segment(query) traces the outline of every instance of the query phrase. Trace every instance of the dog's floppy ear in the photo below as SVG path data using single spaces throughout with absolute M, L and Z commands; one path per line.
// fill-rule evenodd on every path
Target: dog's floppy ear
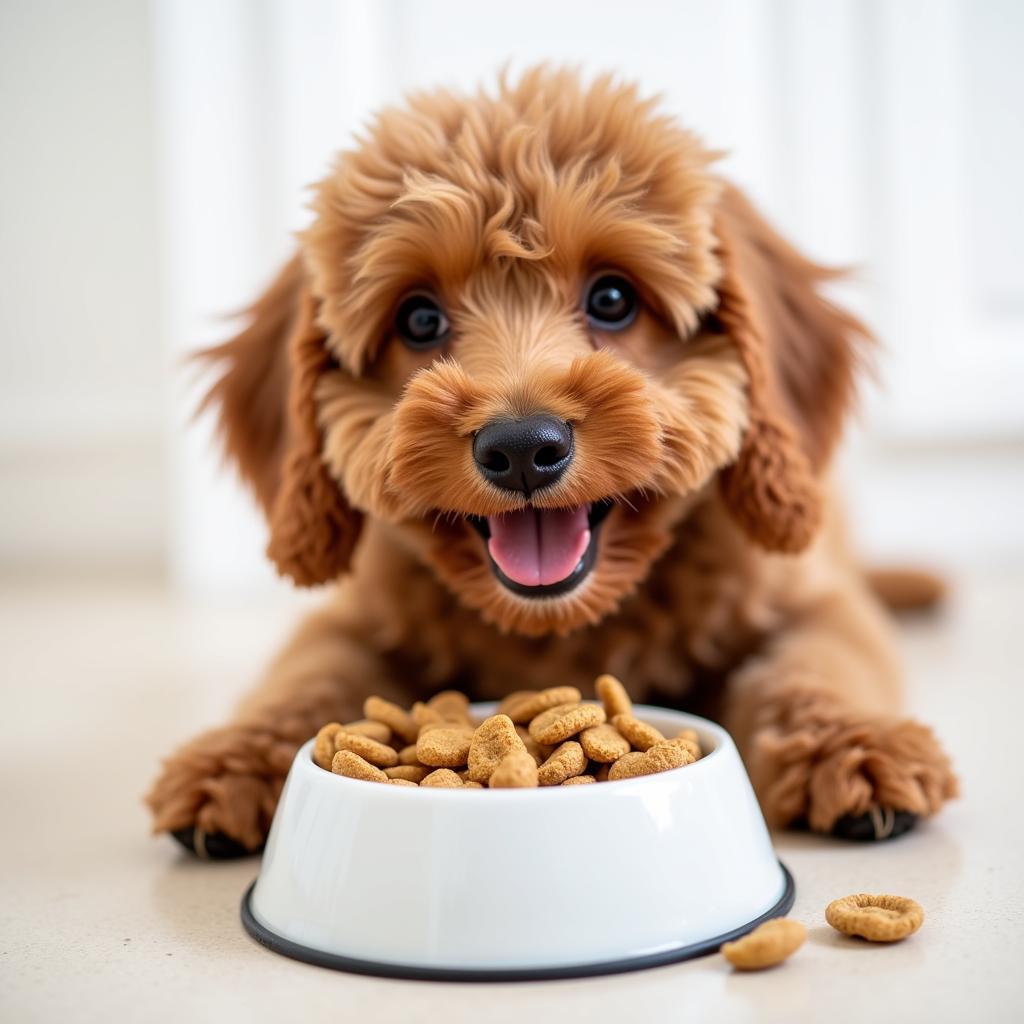
M 280 572 L 302 587 L 328 582 L 347 570 L 360 529 L 362 516 L 352 509 L 321 459 L 321 435 L 315 407 L 315 386 L 321 374 L 333 365 L 324 333 L 316 324 L 317 303 L 310 291 L 301 259 L 297 255 L 285 266 L 270 286 L 246 313 L 247 327 L 230 341 L 200 354 L 201 358 L 223 364 L 224 370 L 203 401 L 203 407 L 218 406 L 220 430 L 226 451 L 237 462 L 243 479 L 252 489 L 269 520 L 270 536 L 267 552 Z
M 722 494 L 734 518 L 751 538 L 768 551 L 798 553 L 812 541 L 822 516 L 818 476 L 838 439 L 844 417 L 852 400 L 859 350 L 869 336 L 856 319 L 833 306 L 818 292 L 821 285 L 835 274 L 806 260 L 771 228 L 738 190 L 726 185 L 718 202 L 715 225 L 721 271 L 716 316 L 737 347 L 749 377 L 749 423 L 737 461 L 721 475 Z

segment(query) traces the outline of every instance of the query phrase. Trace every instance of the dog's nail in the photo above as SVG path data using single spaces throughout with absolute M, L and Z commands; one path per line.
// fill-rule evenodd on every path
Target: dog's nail
M 236 840 L 222 833 L 207 833 L 192 826 L 172 831 L 171 836 L 184 847 L 201 859 L 216 860 L 236 859 L 258 853 L 262 848 L 250 850 Z
M 918 821 L 918 815 L 907 811 L 893 810 L 889 808 L 873 808 L 864 815 L 846 815 L 837 820 L 830 833 L 837 838 L 855 841 L 869 842 L 896 838 L 912 830 Z

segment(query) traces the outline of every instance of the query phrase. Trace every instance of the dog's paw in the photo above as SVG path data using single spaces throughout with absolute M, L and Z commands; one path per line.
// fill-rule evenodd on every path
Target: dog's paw
M 897 838 L 912 830 L 919 820 L 919 815 L 906 811 L 897 811 L 890 808 L 873 807 L 864 815 L 843 815 L 833 824 L 830 834 L 837 838 L 860 842 L 871 842 Z
M 171 837 L 187 850 L 203 860 L 227 860 L 245 857 L 261 851 L 262 846 L 254 850 L 248 848 L 238 841 L 222 833 L 207 833 L 191 825 L 190 827 L 170 831 Z
M 251 726 L 231 726 L 199 735 L 169 758 L 146 799 L 154 817 L 154 831 L 168 831 L 183 845 L 198 855 L 219 860 L 258 851 L 263 846 L 284 780 L 298 743 L 283 739 L 268 729 Z
M 907 832 L 919 818 L 935 814 L 945 801 L 957 795 L 957 784 L 947 756 L 929 729 L 913 720 L 859 717 L 845 709 L 816 707 L 812 712 L 787 716 L 755 734 L 750 754 L 751 774 L 769 824 L 779 826 L 805 820 L 812 830 L 851 839 L 885 839 Z

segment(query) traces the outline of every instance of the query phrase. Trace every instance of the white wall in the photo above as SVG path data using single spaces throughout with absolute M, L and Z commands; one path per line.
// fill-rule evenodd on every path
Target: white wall
M 842 292 L 882 337 L 881 378 L 843 462 L 857 528 L 869 552 L 919 555 L 950 564 L 1024 559 L 1024 535 L 1017 512 L 1024 500 L 1024 307 L 1021 98 L 1024 94 L 1024 5 L 1010 0 L 656 0 L 484 3 L 465 0 L 107 0 L 28 3 L 0 5 L 0 125 L 3 129 L 0 344 L 0 478 L 3 524 L 0 560 L 159 561 L 166 538 L 173 577 L 190 591 L 272 586 L 262 559 L 263 525 L 211 452 L 207 425 L 184 430 L 197 385 L 170 367 L 181 354 L 225 334 L 222 315 L 246 302 L 291 248 L 290 232 L 305 222 L 303 190 L 372 109 L 411 88 L 443 83 L 472 88 L 510 57 L 514 69 L 544 58 L 618 70 L 665 94 L 665 104 L 730 155 L 723 165 L 815 257 L 859 267 Z
M 166 372 L 159 343 L 149 18 L 146 5 L 128 0 L 92 0 L 88 3 L 24 0 L 0 6 L 0 565 L 73 568 L 156 567 L 163 555 L 165 478 L 162 462 L 161 382 Z

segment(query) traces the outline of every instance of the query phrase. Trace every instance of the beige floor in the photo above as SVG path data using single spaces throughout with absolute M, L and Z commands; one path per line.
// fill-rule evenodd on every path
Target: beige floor
M 777 837 L 779 852 L 797 877 L 798 895 L 793 914 L 809 926 L 808 945 L 786 967 L 755 976 L 734 976 L 719 957 L 628 975 L 600 979 L 502 986 L 396 982 L 338 974 L 288 961 L 256 946 L 240 929 L 238 899 L 257 869 L 255 862 L 213 865 L 188 859 L 165 839 L 150 839 L 140 797 L 162 750 L 220 715 L 295 618 L 296 604 L 189 608 L 149 586 L 8 584 L 0 589 L 0 709 L 0 1021 L 386 1021 L 637 1020 L 784 1020 L 788 1021 L 1024 1019 L 1024 819 L 1018 802 L 1024 794 L 1024 685 L 1016 646 L 1024 637 L 1024 579 L 1008 576 L 963 582 L 943 619 L 905 631 L 913 707 L 936 726 L 959 760 L 965 796 L 930 826 L 898 842 L 869 849 L 789 834 Z M 917 897 L 929 915 L 922 932 L 900 946 L 880 948 L 839 938 L 823 922 L 826 901 L 853 891 L 891 891 Z

